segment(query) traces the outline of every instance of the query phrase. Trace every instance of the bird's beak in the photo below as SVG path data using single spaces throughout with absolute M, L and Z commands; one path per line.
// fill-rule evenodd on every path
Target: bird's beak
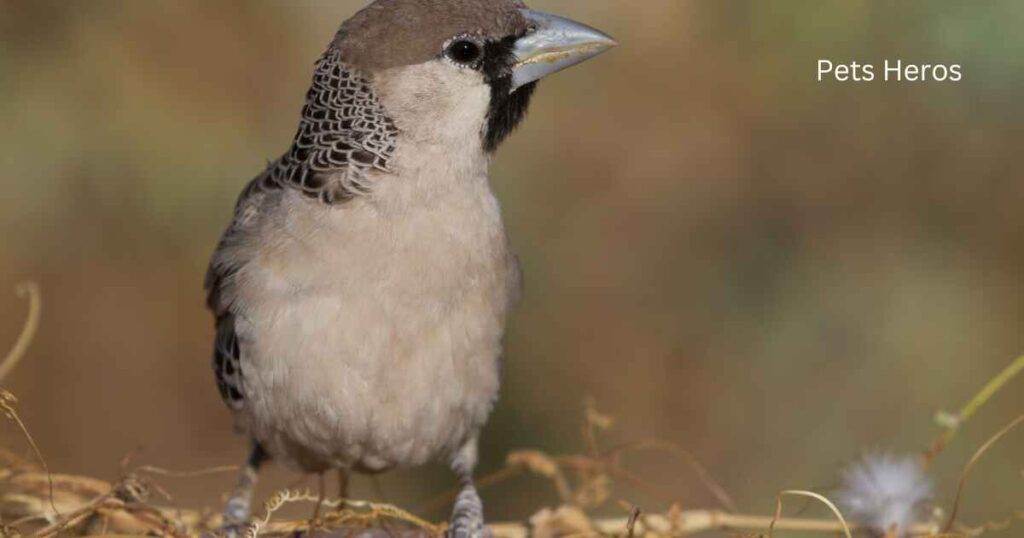
M 618 44 L 613 38 L 600 31 L 578 22 L 544 12 L 522 8 L 521 12 L 534 28 L 515 43 L 514 52 L 516 59 L 513 69 L 513 77 L 512 90 L 597 56 Z

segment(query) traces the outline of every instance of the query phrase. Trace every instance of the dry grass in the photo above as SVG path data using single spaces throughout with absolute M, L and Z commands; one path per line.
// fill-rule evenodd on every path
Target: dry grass
M 774 517 L 741 514 L 731 496 L 689 451 L 657 439 L 645 439 L 609 449 L 601 444 L 601 434 L 615 423 L 588 402 L 583 423 L 584 454 L 552 455 L 534 449 L 510 453 L 505 469 L 480 480 L 480 487 L 494 487 L 527 472 L 547 478 L 557 492 L 562 506 L 541 509 L 526 522 L 492 524 L 496 537 L 618 536 L 679 537 L 707 531 L 719 531 L 745 537 L 768 537 L 781 530 L 851 537 L 869 530 L 848 522 L 833 502 L 819 493 L 799 490 L 781 491 Z M 156 536 L 189 537 L 214 534 L 221 522 L 217 507 L 189 509 L 165 508 L 171 499 L 159 482 L 160 478 L 192 479 L 215 473 L 237 472 L 234 466 L 187 472 L 174 472 L 150 466 L 131 466 L 134 453 L 123 458 L 120 476 L 114 481 L 64 474 L 52 474 L 28 427 L 20 420 L 15 396 L 0 388 L 0 411 L 18 426 L 35 459 L 20 458 L 12 449 L 0 447 L 0 535 L 46 538 L 62 535 L 97 536 Z M 345 500 L 324 500 L 330 510 L 316 521 L 285 521 L 275 517 L 283 506 L 299 503 L 317 504 L 318 496 L 309 491 L 286 490 L 269 497 L 246 535 L 251 536 L 290 536 L 298 532 L 314 530 L 348 536 L 358 530 L 362 536 L 430 537 L 443 535 L 446 526 L 424 520 L 407 511 L 387 504 Z M 624 467 L 622 462 L 626 453 L 658 451 L 677 457 L 721 505 L 715 510 L 682 510 L 669 494 Z M 964 467 L 949 515 L 945 518 L 937 507 L 932 521 L 918 523 L 909 533 L 914 536 L 941 537 L 971 537 L 1005 529 L 1024 518 L 1024 509 L 1003 519 L 972 527 L 955 522 L 968 479 L 977 462 L 996 444 L 1024 421 L 1022 414 L 982 445 Z M 982 389 L 958 414 L 943 414 L 946 432 L 922 454 L 922 466 L 928 467 L 942 452 L 960 426 L 1024 368 L 1022 357 Z M 18 287 L 19 294 L 29 297 L 29 319 L 11 352 L 0 365 L 0 383 L 24 355 L 38 324 L 41 302 L 38 286 L 29 283 Z M 788 496 L 808 497 L 827 505 L 835 519 L 782 518 L 782 498 Z M 663 513 L 650 513 L 624 500 L 611 498 L 614 482 L 664 499 L 670 508 Z M 621 507 L 622 517 L 601 519 L 591 514 L 607 510 L 609 505 Z M 448 492 L 423 508 L 448 503 L 455 495 Z M 886 536 L 898 536 L 894 528 Z

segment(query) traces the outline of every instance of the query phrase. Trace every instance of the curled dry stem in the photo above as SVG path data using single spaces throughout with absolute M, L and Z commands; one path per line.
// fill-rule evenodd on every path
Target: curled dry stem
M 15 290 L 18 296 L 28 296 L 29 311 L 21 332 L 13 347 L 0 365 L 0 383 L 4 380 L 23 358 L 38 329 L 42 306 L 41 292 L 38 284 L 31 282 L 25 282 L 18 285 Z M 0 411 L 10 420 L 14 421 L 29 444 L 48 478 L 49 492 L 49 502 L 56 516 L 60 515 L 54 500 L 54 490 L 52 477 L 46 461 L 32 436 L 16 411 L 17 398 L 10 392 L 0 389 Z
M 17 365 L 24 356 L 35 335 L 38 328 L 42 306 L 40 287 L 35 282 L 25 282 L 18 285 L 15 291 L 18 296 L 28 296 L 29 311 L 21 332 L 12 349 L 0 364 L 0 382 L 2 382 Z
M 786 496 L 796 496 L 807 497 L 819 501 L 830 509 L 837 518 L 841 525 L 846 538 L 852 538 L 852 534 L 850 528 L 841 512 L 834 503 L 824 496 L 814 492 L 799 490 L 787 490 L 780 493 L 777 499 L 777 507 L 773 518 L 769 526 L 769 538 L 773 537 L 776 523 L 781 518 L 783 506 L 783 498 Z
M 324 523 L 329 527 L 342 527 L 353 522 L 365 526 L 375 521 L 400 521 L 426 531 L 435 536 L 439 536 L 443 533 L 441 528 L 397 507 L 387 504 L 348 500 L 322 500 L 310 491 L 282 490 L 270 497 L 264 504 L 264 514 L 246 529 L 246 538 L 256 538 L 269 526 L 274 514 L 286 505 L 301 502 L 322 502 L 323 506 L 340 510 L 336 516 L 326 518 Z M 290 530 L 298 531 L 304 529 L 297 526 Z

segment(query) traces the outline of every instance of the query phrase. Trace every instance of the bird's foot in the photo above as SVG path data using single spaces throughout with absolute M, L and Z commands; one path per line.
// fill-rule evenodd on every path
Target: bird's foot
M 243 494 L 232 497 L 225 506 L 223 514 L 223 523 L 218 531 L 217 536 L 224 538 L 243 538 L 248 530 L 251 517 L 251 500 L 249 495 Z
M 244 524 L 229 523 L 231 524 L 225 524 L 220 527 L 213 536 L 213 538 L 244 538 L 250 525 Z M 204 536 L 204 538 L 209 538 L 209 536 Z
M 456 501 L 449 528 L 446 534 L 446 538 L 492 538 L 493 534 L 484 522 L 483 504 L 474 486 L 468 485 L 461 491 Z
M 489 528 L 481 521 L 467 524 L 461 524 L 456 523 L 451 526 L 445 534 L 446 538 L 493 538 L 493 534 Z

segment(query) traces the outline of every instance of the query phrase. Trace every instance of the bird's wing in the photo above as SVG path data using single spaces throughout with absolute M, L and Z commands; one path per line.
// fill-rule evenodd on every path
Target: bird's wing
M 225 403 L 232 409 L 236 411 L 240 410 L 244 403 L 243 382 L 241 374 L 241 363 L 242 359 L 237 334 L 235 330 L 235 319 L 233 315 L 227 315 L 217 319 L 216 326 L 216 336 L 213 359 L 213 367 L 218 390 Z
M 268 192 L 263 187 L 268 170 L 249 184 L 238 199 L 233 220 L 221 239 L 211 261 L 205 280 L 205 288 L 207 292 L 207 305 L 216 317 L 216 334 L 213 358 L 213 365 L 217 386 L 225 403 L 234 410 L 239 410 L 244 402 L 242 353 L 236 328 L 235 298 L 238 272 L 248 261 L 247 249 L 241 248 L 246 240 L 256 231 Z

